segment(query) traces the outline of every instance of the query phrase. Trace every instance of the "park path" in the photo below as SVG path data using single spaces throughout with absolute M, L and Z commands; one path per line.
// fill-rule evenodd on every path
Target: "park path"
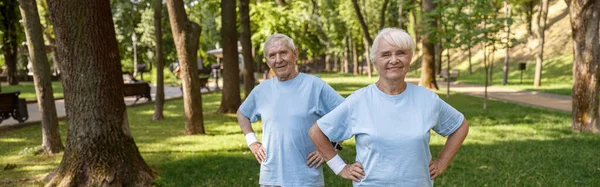
M 492 99 L 522 104 L 542 108 L 566 112 L 570 113 L 572 105 L 572 98 L 568 96 L 530 91 L 523 91 L 495 86 L 488 86 L 488 97 Z M 0 124 L 0 131 L 31 125 L 39 124 L 40 120 L 40 116 L 37 103 L 31 103 L 27 105 L 29 114 L 29 118 L 25 123 L 19 123 L 11 118 L 6 120 Z M 450 86 L 452 92 L 462 93 L 473 96 L 482 97 L 484 96 L 484 86 L 478 85 L 452 83 L 451 81 Z M 165 86 L 165 99 L 170 99 L 183 97 L 179 87 Z M 64 100 L 55 100 L 58 117 L 61 119 L 65 119 L 66 114 L 64 106 Z M 131 106 L 134 105 L 135 97 L 126 97 L 124 100 L 127 106 Z M 441 90 L 446 90 L 447 82 L 438 80 L 438 85 Z M 419 78 L 407 78 L 406 81 L 418 86 Z M 155 94 L 156 87 L 152 84 L 151 89 L 153 100 L 155 100 Z M 135 105 L 143 104 L 148 102 L 143 97 Z M 214 82 L 209 82 L 209 86 L 212 91 L 216 88 Z M 208 91 L 204 88 L 201 92 L 205 93 Z
M 29 116 L 28 120 L 23 123 L 19 123 L 15 120 L 11 118 L 4 120 L 0 125 L 0 132 L 5 130 L 32 125 L 39 124 L 41 120 L 39 109 L 37 103 L 29 103 L 27 105 Z M 165 95 L 165 99 L 182 98 L 182 93 L 179 86 L 169 86 L 165 85 L 164 89 Z M 66 113 L 65 108 L 64 99 L 59 99 L 55 100 L 57 115 L 59 119 L 66 119 Z M 124 101 L 127 106 L 139 105 L 144 104 L 149 102 L 145 98 L 141 98 L 136 102 L 134 103 L 136 97 L 124 97 Z M 155 101 L 156 86 L 151 83 L 151 90 L 153 101 Z M 216 89 L 214 82 L 209 82 L 209 87 L 212 92 Z M 202 93 L 208 92 L 209 91 L 203 88 Z

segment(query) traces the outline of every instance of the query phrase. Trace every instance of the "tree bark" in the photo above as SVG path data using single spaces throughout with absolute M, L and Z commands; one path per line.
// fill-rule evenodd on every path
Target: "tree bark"
M 433 89 L 438 90 L 438 86 L 435 77 L 434 73 L 435 63 L 434 44 L 428 40 L 430 40 L 430 36 L 427 34 L 423 34 L 421 40 L 423 48 L 422 70 L 421 77 L 419 84 L 421 86 L 423 86 L 429 89 Z M 427 14 L 435 9 L 435 4 L 430 0 L 422 0 L 423 14 Z M 436 26 L 435 20 L 423 20 L 424 23 L 429 25 L 432 27 Z M 422 17 L 425 18 L 425 16 Z
M 61 162 L 57 169 L 49 176 L 52 180 L 45 186 L 149 186 L 155 177 L 154 173 L 141 156 L 130 131 L 123 96 L 123 83 L 121 75 L 121 67 L 115 31 L 109 1 L 89 1 L 65 0 L 63 1 L 48 1 L 49 10 L 57 41 L 57 59 L 61 61 L 66 113 L 69 118 L 67 129 L 66 148 Z
M 17 11 L 18 1 L 6 1 L 1 7 L 3 8 L 2 13 L 4 29 L 3 38 L 2 50 L 3 52 L 5 65 L 7 66 L 7 80 L 10 85 L 18 85 L 18 80 L 16 79 L 16 75 L 17 67 L 16 69 L 18 44 L 17 37 L 17 31 L 18 23 L 19 19 Z
M 435 45 L 434 43 L 434 55 L 435 65 L 435 75 L 439 75 L 442 70 L 442 53 L 444 49 L 443 50 L 442 44 L 441 37 Z
M 572 33 L 574 56 L 573 67 L 572 110 L 572 130 L 579 132 L 585 132 L 600 133 L 599 101 L 598 96 L 600 92 L 600 47 L 599 42 L 600 6 L 600 2 L 595 0 L 571 0 L 569 7 L 570 19 L 572 29 Z
M 330 63 L 331 61 L 331 56 L 330 54 L 326 54 L 325 57 L 325 72 L 329 72 L 331 71 L 331 67 Z
M 385 25 L 385 15 L 387 8 L 387 6 L 389 2 L 389 0 L 384 0 L 383 6 L 380 12 L 380 23 L 379 30 L 383 29 Z M 398 16 L 401 17 L 401 16 L 402 15 Z
M 350 50 L 350 45 L 351 45 L 349 41 L 349 36 L 346 36 L 345 40 L 346 46 L 345 44 L 344 55 L 343 63 L 341 67 L 341 72 L 345 73 L 346 75 L 349 71 L 348 70 L 348 63 L 350 56 L 348 51 Z
M 42 145 L 41 150 L 48 154 L 55 154 L 61 152 L 64 148 L 61 141 L 59 130 L 58 119 L 53 95 L 52 84 L 50 74 L 50 67 L 46 55 L 45 48 L 40 20 L 35 0 L 19 0 L 21 14 L 25 31 L 29 54 L 33 67 L 33 75 L 36 92 L 38 106 L 42 122 Z
M 164 91 L 164 66 L 165 64 L 163 54 L 162 28 L 162 0 L 154 0 L 154 15 L 155 37 L 155 42 L 156 58 L 157 80 L 155 102 L 155 108 L 154 113 L 152 119 L 155 120 L 160 120 L 164 119 L 163 111 L 164 107 L 165 96 Z
M 538 26 L 539 24 L 537 35 L 538 33 L 538 51 L 536 54 L 536 65 L 534 81 L 534 85 L 533 86 L 538 89 L 541 85 L 542 72 L 543 58 L 544 40 L 545 40 L 544 36 L 546 28 L 546 22 L 548 11 L 548 0 L 540 0 L 540 13 L 538 21 Z
M 367 74 L 370 79 L 372 76 L 372 69 L 371 65 L 372 63 L 370 57 L 370 47 L 367 42 L 365 38 L 364 42 L 365 50 L 365 57 L 367 64 Z
M 369 45 L 372 45 L 373 42 L 368 30 L 368 26 L 366 25 L 365 20 L 364 20 L 358 4 L 357 1 L 358 0 L 352 0 L 352 3 L 359 22 L 361 26 L 362 30 L 366 40 L 368 41 Z
M 403 0 L 399 0 L 398 6 L 399 4 L 398 12 L 399 18 L 398 16 L 398 21 L 399 25 L 398 28 L 405 29 L 403 26 L 404 22 L 403 24 L 403 6 L 404 2 Z
M 505 86 L 508 82 L 508 74 L 509 68 L 508 64 L 509 60 L 509 54 L 510 48 L 509 50 L 510 36 L 510 26 L 508 23 L 508 19 L 506 22 L 506 37 L 505 54 L 503 70 L 503 79 L 501 84 Z M 506 17 L 509 18 L 511 17 L 511 9 L 508 0 L 505 0 L 504 2 L 506 13 Z
M 358 73 L 358 60 L 357 45 L 356 43 L 352 43 L 352 51 L 353 59 L 352 57 L 353 63 L 353 75 L 358 75 L 359 71 Z
M 338 67 L 338 62 L 339 56 L 336 54 L 334 54 L 333 59 L 333 71 L 336 72 L 340 72 L 338 68 L 339 66 Z
M 223 88 L 221 104 L 217 112 L 220 113 L 235 113 L 240 105 L 241 104 L 239 80 L 239 71 L 238 60 L 237 41 L 236 16 L 236 0 L 221 0 L 221 15 L 222 23 L 221 34 L 223 49 Z
M 199 38 L 201 29 L 198 24 L 189 20 L 185 12 L 183 0 L 167 0 L 167 5 L 173 37 L 180 65 L 180 75 L 182 82 L 182 87 L 184 104 L 184 108 L 186 116 L 186 134 L 205 134 L 202 107 L 202 100 L 200 86 L 200 82 L 198 73 L 197 54 L 199 42 Z
M 534 5 L 534 0 L 529 0 L 529 1 L 525 3 L 525 18 L 527 23 L 526 24 L 527 28 L 527 32 L 528 36 L 533 36 L 532 21 Z
M 255 72 L 253 64 L 252 50 L 251 35 L 249 9 L 249 0 L 240 0 L 239 10 L 240 10 L 241 34 L 240 40 L 242 45 L 242 49 L 244 68 L 243 74 L 244 80 L 245 95 L 247 98 L 254 87 L 255 82 L 254 73 Z

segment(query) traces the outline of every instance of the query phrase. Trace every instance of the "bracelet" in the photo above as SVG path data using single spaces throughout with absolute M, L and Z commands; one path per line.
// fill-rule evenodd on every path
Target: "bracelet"
M 346 165 L 346 164 L 337 153 L 336 156 L 331 159 L 328 162 L 327 160 L 327 165 L 331 168 L 336 175 L 338 175 L 343 169 Z
M 253 133 L 247 133 L 245 136 L 246 142 L 248 147 L 250 147 L 250 145 L 256 142 L 258 142 L 258 140 L 255 134 L 256 133 L 251 132 Z

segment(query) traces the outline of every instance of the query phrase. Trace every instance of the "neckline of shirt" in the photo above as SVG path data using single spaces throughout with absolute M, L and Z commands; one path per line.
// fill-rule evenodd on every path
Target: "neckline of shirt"
M 388 94 L 384 92 L 377 87 L 376 83 L 372 83 L 372 84 L 368 86 L 370 86 L 372 90 L 375 90 L 376 94 L 382 96 L 386 98 L 392 99 L 396 99 L 395 100 L 404 98 L 408 93 L 406 93 L 410 90 L 408 89 L 412 89 L 412 84 L 406 82 L 406 87 L 404 91 L 399 94 L 393 95 Z

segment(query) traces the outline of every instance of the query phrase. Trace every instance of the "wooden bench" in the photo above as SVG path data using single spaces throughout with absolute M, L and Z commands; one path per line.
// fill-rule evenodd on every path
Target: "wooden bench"
M 448 70 L 447 69 L 443 69 L 440 73 L 440 77 L 444 79 L 445 80 L 451 80 L 449 81 L 455 80 L 459 77 L 460 71 L 455 69 L 453 70 L 451 70 L 450 74 L 448 74 Z
M 19 99 L 18 97 L 20 93 L 19 91 L 16 92 L 0 93 L 0 123 L 4 120 L 9 118 L 11 117 L 16 120 L 20 123 L 22 123 L 28 119 L 28 112 L 26 103 L 25 99 Z
M 152 101 L 150 85 L 146 82 L 138 82 L 136 83 L 130 83 L 124 84 L 124 96 L 126 97 L 131 96 L 135 96 L 136 98 L 137 99 L 134 101 L 134 105 L 141 97 L 148 99 L 146 100 L 150 102 Z

